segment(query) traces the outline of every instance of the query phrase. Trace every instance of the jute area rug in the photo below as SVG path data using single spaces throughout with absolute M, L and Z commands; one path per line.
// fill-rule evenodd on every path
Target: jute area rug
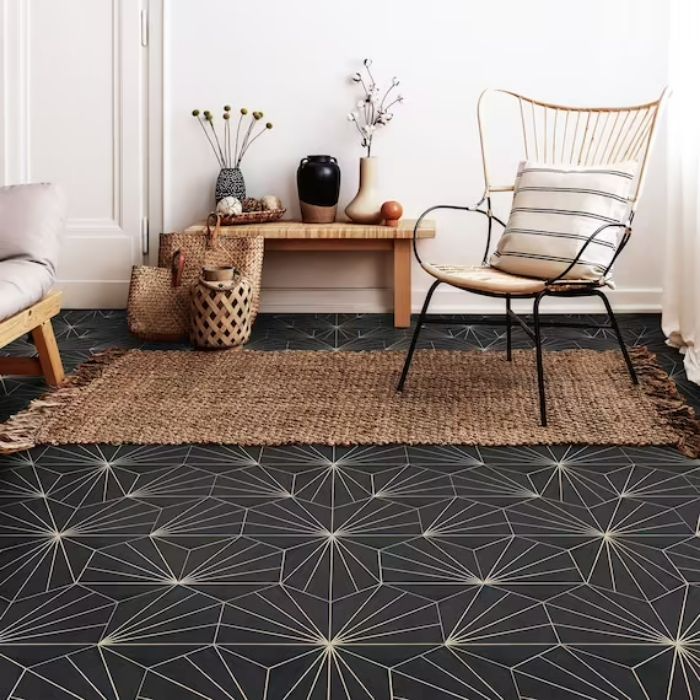
M 417 352 L 404 394 L 394 391 L 405 355 L 398 352 L 248 351 L 214 352 L 114 350 L 94 357 L 59 388 L 0 426 L 0 447 L 6 451 L 24 449 L 40 444 L 101 443 L 167 444 L 208 443 L 247 445 L 275 445 L 298 443 L 334 445 L 381 444 L 540 445 L 566 443 L 621 445 L 674 445 L 692 457 L 700 453 L 699 422 L 646 348 L 636 348 L 633 352 L 642 386 L 632 386 L 619 352 L 579 350 L 545 353 L 545 367 L 550 425 L 546 428 L 539 427 L 534 352 L 515 351 L 509 364 L 503 354 L 429 350 Z

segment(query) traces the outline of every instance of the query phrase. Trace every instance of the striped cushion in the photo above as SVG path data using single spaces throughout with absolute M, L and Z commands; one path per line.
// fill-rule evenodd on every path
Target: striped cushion
M 533 162 L 520 163 L 516 181 L 513 205 L 506 229 L 490 261 L 492 266 L 509 273 L 547 280 L 559 276 L 574 259 L 587 239 L 599 228 L 607 223 L 626 223 L 635 189 L 638 163 L 631 161 L 617 164 L 580 167 L 547 165 Z M 622 229 L 609 228 L 602 231 L 586 248 L 579 263 L 567 273 L 565 279 L 598 280 L 612 260 Z

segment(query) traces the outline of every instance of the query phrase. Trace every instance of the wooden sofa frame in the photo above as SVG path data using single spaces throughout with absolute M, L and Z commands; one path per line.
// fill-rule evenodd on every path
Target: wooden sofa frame
M 38 353 L 37 358 L 0 357 L 0 376 L 8 375 L 31 376 L 44 376 L 48 384 L 54 386 L 59 385 L 65 377 L 64 371 L 52 324 L 52 318 L 61 311 L 62 292 L 52 291 L 36 304 L 0 322 L 0 349 L 30 332 Z

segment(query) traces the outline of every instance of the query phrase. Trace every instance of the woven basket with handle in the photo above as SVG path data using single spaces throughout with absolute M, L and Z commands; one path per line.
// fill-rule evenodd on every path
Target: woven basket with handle
M 249 281 L 236 270 L 233 281 L 209 281 L 201 277 L 192 289 L 190 340 L 196 347 L 206 349 L 220 349 L 238 346 L 247 342 L 250 337 L 252 325 L 252 305 L 253 291 Z
M 251 323 L 255 320 L 259 307 L 260 292 L 264 249 L 264 241 L 262 236 L 241 236 L 230 230 L 222 231 L 220 218 L 213 214 L 208 220 L 207 231 L 189 233 L 181 232 L 160 234 L 159 265 L 167 268 L 175 250 L 182 250 L 185 256 L 185 265 L 183 273 L 183 283 L 189 285 L 197 282 L 203 266 L 233 265 L 248 281 L 252 289 L 251 312 Z
M 190 290 L 188 285 L 182 285 L 182 275 L 186 260 L 181 250 L 176 250 L 168 267 L 133 266 L 132 270 L 127 307 L 127 319 L 129 331 L 136 336 L 144 340 L 159 342 L 176 341 L 187 337 L 189 322 Z

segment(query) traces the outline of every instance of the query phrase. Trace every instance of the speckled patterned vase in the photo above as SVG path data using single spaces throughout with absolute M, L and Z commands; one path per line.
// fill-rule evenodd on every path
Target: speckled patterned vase
M 377 159 L 373 157 L 361 157 L 360 162 L 360 181 L 358 193 L 345 209 L 345 213 L 351 221 L 361 224 L 381 224 L 382 217 L 380 209 L 382 203 L 377 188 Z
M 218 175 L 215 188 L 215 199 L 217 203 L 225 197 L 232 196 L 242 202 L 246 197 L 246 189 L 244 177 L 239 167 L 233 168 L 223 168 Z

